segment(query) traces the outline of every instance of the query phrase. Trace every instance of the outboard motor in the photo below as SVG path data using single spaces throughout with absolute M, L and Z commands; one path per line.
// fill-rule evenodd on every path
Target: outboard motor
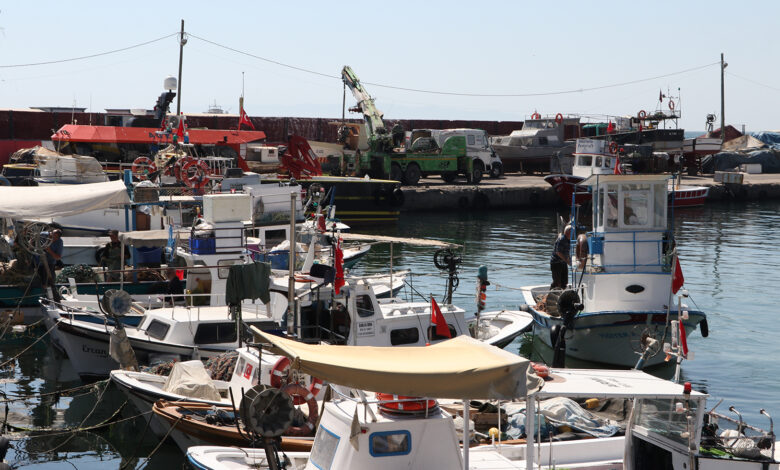
M 566 334 L 568 330 L 573 329 L 575 317 L 584 307 L 577 293 L 573 290 L 566 290 L 560 294 L 557 300 L 557 307 L 559 315 L 563 321 L 561 325 L 554 325 L 551 329 L 551 342 L 554 352 L 552 366 L 560 368 L 565 368 Z

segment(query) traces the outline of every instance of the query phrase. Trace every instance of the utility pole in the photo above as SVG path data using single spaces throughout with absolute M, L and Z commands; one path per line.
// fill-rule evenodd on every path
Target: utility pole
M 725 141 L 725 97 L 724 78 L 725 68 L 729 65 L 724 62 L 724 55 L 725 54 L 721 53 L 721 62 L 720 60 L 721 70 L 721 146 Z
M 187 41 L 184 35 L 184 21 L 182 18 L 181 22 L 180 43 L 180 53 L 179 60 L 178 77 L 177 100 L 177 109 L 176 113 L 177 117 L 180 116 L 181 112 L 180 106 L 181 100 L 181 92 L 182 70 L 183 52 L 183 48 Z

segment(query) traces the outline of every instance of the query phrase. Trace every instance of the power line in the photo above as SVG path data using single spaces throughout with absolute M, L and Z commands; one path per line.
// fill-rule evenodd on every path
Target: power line
M 79 57 L 34 63 L 21 64 L 5 65 L 0 65 L 0 68 L 14 68 L 47 65 L 56 64 L 75 61 L 98 57 L 112 54 L 144 46 L 150 44 L 178 35 L 179 33 L 177 32 L 155 39 L 141 43 L 118 49 Z
M 774 87 L 754 80 L 734 74 L 730 72 L 725 72 L 730 76 L 732 76 L 763 87 L 777 91 L 780 91 L 780 88 Z
M 373 86 L 410 92 L 441 95 L 473 97 L 529 97 L 546 96 L 579 93 L 599 90 L 630 85 L 659 79 L 682 74 L 721 64 L 718 62 L 712 63 L 675 72 L 636 80 L 600 86 L 559 91 L 515 94 L 492 94 L 451 92 L 410 88 L 365 81 L 363 83 Z M 221 48 L 273 64 L 299 71 L 324 77 L 341 80 L 340 76 L 332 75 L 301 67 L 295 66 L 260 56 L 217 43 L 189 33 L 189 36 Z

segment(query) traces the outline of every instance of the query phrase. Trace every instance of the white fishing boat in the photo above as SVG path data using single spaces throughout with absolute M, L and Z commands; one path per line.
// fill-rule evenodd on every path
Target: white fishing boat
M 566 369 L 552 372 L 550 381 L 544 381 L 529 372 L 529 361 L 463 337 L 426 348 L 407 348 L 388 356 L 382 349 L 366 347 L 335 348 L 331 346 L 298 344 L 264 335 L 264 339 L 285 353 L 301 372 L 316 373 L 334 383 L 340 383 L 355 390 L 324 404 L 311 453 L 284 453 L 294 468 L 383 469 L 408 468 L 463 469 L 616 469 L 780 469 L 773 432 L 744 437 L 745 423 L 736 423 L 743 431 L 728 430 L 713 438 L 713 413 L 705 411 L 707 395 L 639 371 L 583 370 Z M 536 402 L 551 397 L 632 399 L 633 406 L 624 437 L 541 443 L 536 432 L 529 433 L 524 444 L 507 444 L 499 442 L 477 447 L 462 446 L 451 415 L 440 408 L 434 399 L 456 398 L 467 403 L 473 396 L 500 400 L 525 399 L 528 409 L 536 410 Z M 187 460 L 198 470 L 274 468 L 279 457 L 272 448 L 194 447 L 187 451 Z M 539 431 L 537 413 L 527 413 L 524 428 Z M 272 424 L 258 418 L 258 433 Z M 464 423 L 469 423 L 468 406 L 464 406 Z M 384 390 L 375 396 L 359 390 Z M 462 437 L 470 435 L 470 424 L 463 429 Z
M 667 224 L 667 206 L 668 177 L 657 175 L 593 175 L 579 184 L 593 193 L 592 230 L 579 236 L 572 230 L 572 257 L 571 282 L 565 292 L 551 291 L 549 286 L 528 286 L 521 289 L 529 312 L 534 316 L 536 333 L 545 344 L 554 348 L 561 328 L 569 329 L 565 336 L 565 354 L 579 359 L 621 366 L 634 366 L 648 339 L 655 339 L 655 354 L 647 360 L 646 366 L 663 363 L 665 355 L 659 351 L 661 345 L 677 337 L 672 321 L 679 321 L 685 326 L 681 336 L 689 335 L 700 325 L 703 337 L 708 334 L 705 314 L 674 301 L 673 274 L 679 266 L 675 256 L 673 235 Z M 681 269 L 677 280 L 682 281 Z M 576 250 L 580 259 L 574 256 Z

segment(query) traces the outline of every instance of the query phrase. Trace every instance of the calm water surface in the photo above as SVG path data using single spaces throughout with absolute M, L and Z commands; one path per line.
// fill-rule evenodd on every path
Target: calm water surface
M 673 216 L 686 287 L 691 295 L 689 303 L 708 314 L 710 337 L 702 338 L 697 330 L 688 340 L 696 358 L 683 362 L 683 378 L 693 383 L 695 389 L 711 394 L 710 407 L 724 399 L 718 410 L 725 413 L 732 404 L 752 423 L 766 428 L 767 421 L 757 413 L 761 407 L 780 418 L 780 363 L 778 359 L 777 312 L 780 301 L 780 286 L 774 275 L 780 259 L 776 246 L 780 245 L 780 206 L 776 203 L 732 203 L 677 211 Z M 454 214 L 436 213 L 406 214 L 397 228 L 375 232 L 389 235 L 436 238 L 464 245 L 459 287 L 454 297 L 455 303 L 469 310 L 475 309 L 476 274 L 478 266 L 487 264 L 492 285 L 487 292 L 487 309 L 514 308 L 520 303 L 519 286 L 549 282 L 549 255 L 556 231 L 555 215 L 547 209 Z M 140 420 L 129 419 L 106 429 L 80 433 L 67 441 L 68 436 L 48 436 L 24 439 L 9 454 L 8 460 L 36 468 L 98 468 L 134 468 L 167 469 L 181 467 L 183 456 L 173 444 L 163 443 L 147 464 L 146 458 L 158 444 Z M 93 389 L 76 391 L 76 397 L 53 396 L 11 403 L 8 422 L 23 428 L 61 426 L 90 425 L 106 420 L 125 402 L 122 394 L 110 387 L 104 391 L 100 383 Z M 54 391 L 82 385 L 66 361 L 42 341 L 15 362 L 0 371 L 0 389 L 10 396 Z M 413 290 L 424 296 L 444 297 L 445 278 L 433 265 L 433 250 L 407 246 L 393 245 L 394 267 L 412 270 Z M 355 269 L 356 274 L 381 272 L 388 266 L 389 245 L 377 245 Z M 2 341 L 0 352 L 4 362 L 31 343 L 30 337 L 22 336 Z M 544 353 L 529 334 L 506 348 L 535 358 Z M 119 418 L 125 419 L 138 413 L 128 403 Z M 674 371 L 663 367 L 649 371 L 667 378 Z M 56 460 L 49 455 L 27 454 L 57 448 Z M 101 406 L 94 409 L 95 400 L 102 392 Z

